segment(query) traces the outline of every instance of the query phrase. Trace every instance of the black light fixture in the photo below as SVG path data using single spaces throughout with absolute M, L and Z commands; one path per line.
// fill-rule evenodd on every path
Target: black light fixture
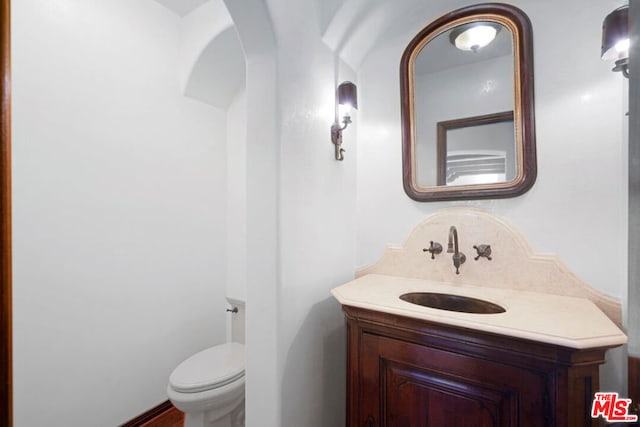
M 352 123 L 350 112 L 351 108 L 357 109 L 357 86 L 353 83 L 348 81 L 340 84 L 337 89 L 336 94 L 336 100 L 337 104 L 336 113 L 336 119 L 334 123 L 331 127 L 331 140 L 335 147 L 335 159 L 341 161 L 344 159 L 344 149 L 341 148 L 342 142 L 342 131 L 346 129 L 349 124 Z M 338 118 L 341 114 L 343 115 L 342 120 L 342 125 L 338 122 Z
M 629 19 L 628 15 L 629 5 L 624 5 L 611 12 L 603 21 L 602 32 L 602 36 L 601 59 L 609 61 L 615 61 L 615 67 L 611 70 L 617 72 L 620 71 L 627 79 L 629 75 L 628 61 L 630 40 L 629 35 Z

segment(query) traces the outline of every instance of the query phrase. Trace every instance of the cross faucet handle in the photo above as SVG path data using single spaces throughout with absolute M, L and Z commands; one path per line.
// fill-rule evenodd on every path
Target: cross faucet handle
M 474 245 L 473 247 L 477 252 L 477 256 L 473 259 L 477 261 L 479 258 L 484 257 L 488 259 L 488 260 L 492 260 L 491 253 L 491 246 L 486 244 L 483 244 L 479 245 Z
M 442 245 L 439 243 L 432 241 L 430 241 L 430 246 L 429 248 L 425 248 L 424 247 L 423 252 L 427 252 L 431 253 L 431 259 L 435 259 L 435 255 L 441 253 L 443 249 Z

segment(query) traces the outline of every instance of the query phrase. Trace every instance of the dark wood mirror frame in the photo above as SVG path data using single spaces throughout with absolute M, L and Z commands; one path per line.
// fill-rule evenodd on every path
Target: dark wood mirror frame
M 498 3 L 487 3 L 462 8 L 449 13 L 435 20 L 418 33 L 410 42 L 403 53 L 400 66 L 403 181 L 404 191 L 414 200 L 423 202 L 436 201 L 516 197 L 528 191 L 535 182 L 537 171 L 536 160 L 533 69 L 533 40 L 530 20 L 522 10 L 510 5 Z M 416 179 L 416 161 L 414 153 L 415 127 L 413 100 L 413 66 L 416 56 L 427 43 L 438 35 L 458 25 L 476 21 L 492 21 L 502 24 L 510 30 L 513 36 L 515 94 L 514 99 L 514 119 L 518 173 L 514 180 L 502 183 L 473 185 L 421 187 Z

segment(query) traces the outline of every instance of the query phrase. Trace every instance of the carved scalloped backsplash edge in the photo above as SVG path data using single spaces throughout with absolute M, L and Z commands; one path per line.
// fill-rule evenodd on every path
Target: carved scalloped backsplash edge
M 388 246 L 379 260 L 371 265 L 357 270 L 355 276 L 360 277 L 367 274 L 381 274 L 478 286 L 513 289 L 589 299 L 597 305 L 618 327 L 622 328 L 622 311 L 620 301 L 591 286 L 576 276 L 555 254 L 535 254 L 523 235 L 512 225 L 505 220 L 485 210 L 465 207 L 454 207 L 441 210 L 429 216 L 419 223 L 400 246 Z M 456 276 L 450 254 L 446 254 L 449 229 L 452 225 L 456 226 L 459 237 L 459 250 L 466 254 L 467 260 L 460 268 L 460 274 Z M 473 259 L 476 253 L 472 245 L 491 244 L 492 261 L 482 258 L 477 261 Z M 432 260 L 430 254 L 422 250 L 428 247 L 431 240 L 443 244 L 443 251 Z

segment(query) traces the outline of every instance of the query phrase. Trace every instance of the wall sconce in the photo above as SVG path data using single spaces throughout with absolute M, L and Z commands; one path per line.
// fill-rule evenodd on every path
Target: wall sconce
M 618 8 L 605 17 L 607 18 L 603 21 L 602 36 L 601 59 L 609 61 L 615 60 L 615 67 L 611 70 L 617 72 L 621 71 L 624 77 L 629 78 L 629 72 L 628 63 L 630 39 L 629 38 L 629 23 L 628 12 L 629 6 L 625 5 Z
M 352 123 L 350 112 L 351 108 L 357 109 L 357 88 L 355 84 L 351 82 L 343 82 L 338 87 L 336 93 L 337 108 L 335 121 L 331 128 L 331 140 L 335 147 L 335 159 L 341 162 L 344 158 L 343 154 L 345 150 L 341 148 L 342 142 L 342 131 L 346 129 L 349 124 Z M 342 115 L 342 127 L 338 121 L 339 115 Z

